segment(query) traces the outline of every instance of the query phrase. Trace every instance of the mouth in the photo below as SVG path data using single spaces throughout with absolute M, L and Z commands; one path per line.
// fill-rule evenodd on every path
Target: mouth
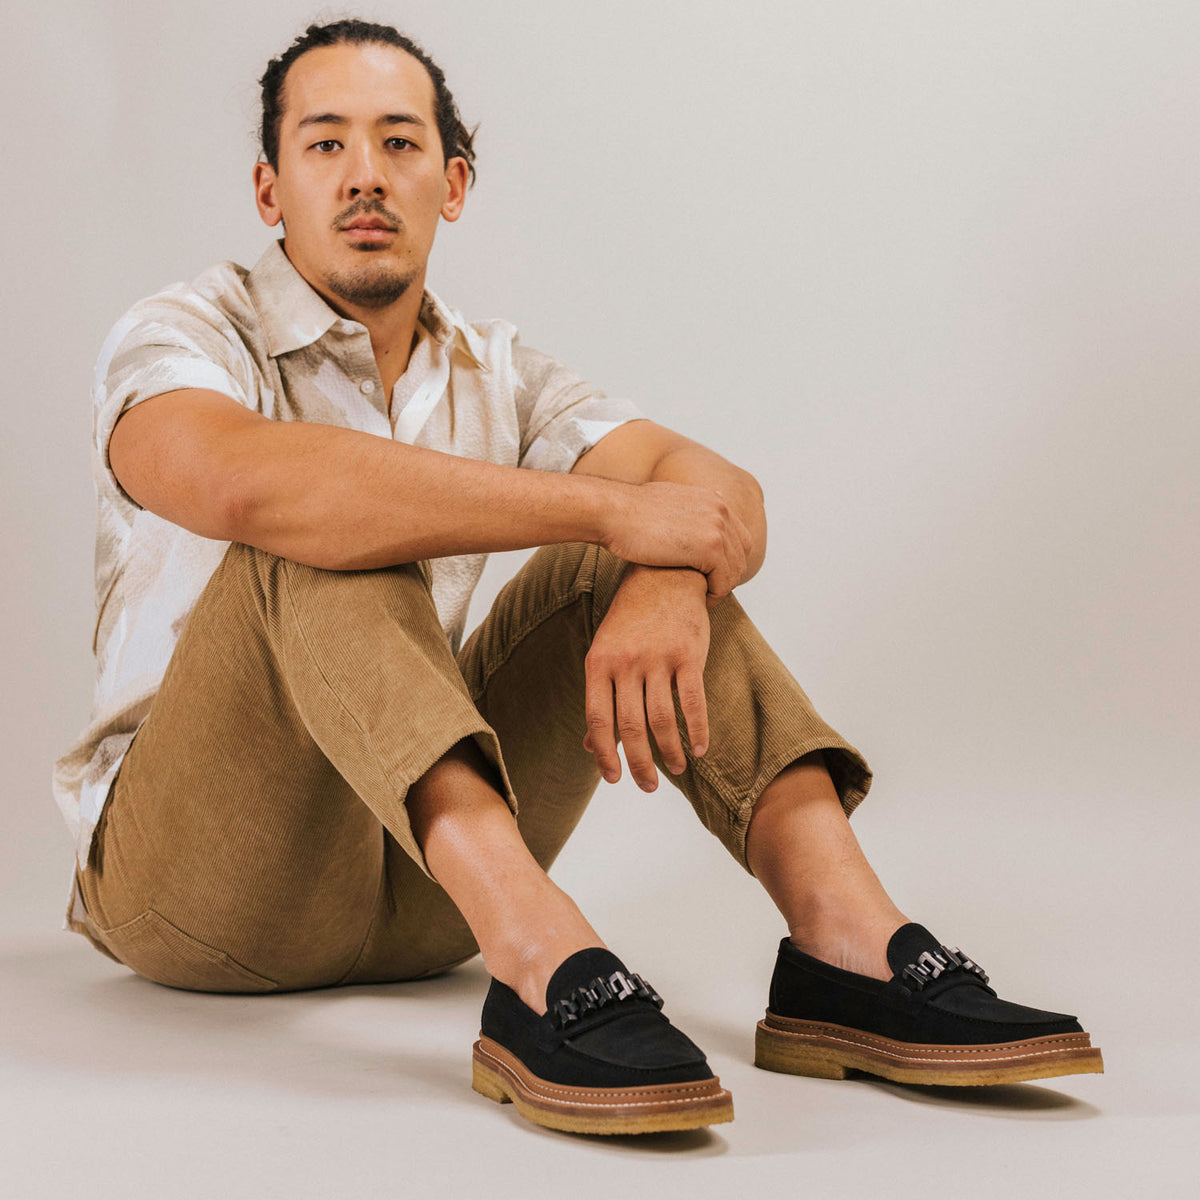
M 357 219 L 350 224 L 341 228 L 341 232 L 347 235 L 351 240 L 362 243 L 376 243 L 385 241 L 395 236 L 396 228 L 380 218 L 368 217 L 363 217 Z

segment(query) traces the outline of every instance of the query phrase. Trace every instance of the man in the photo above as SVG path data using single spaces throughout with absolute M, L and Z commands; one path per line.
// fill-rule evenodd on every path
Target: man
M 596 392 L 497 321 L 469 324 L 424 287 L 438 220 L 458 220 L 474 170 L 474 149 L 439 68 L 393 28 L 348 21 L 309 29 L 263 75 L 263 157 L 253 173 L 260 216 L 285 233 L 250 272 L 227 263 L 134 306 L 105 342 L 96 379 L 98 678 L 93 724 L 57 767 L 58 796 L 77 834 L 78 859 L 69 925 L 148 979 L 196 990 L 258 992 L 420 977 L 481 953 L 492 978 L 473 1059 L 475 1089 L 552 1128 L 606 1133 L 688 1128 L 732 1119 L 732 1103 L 699 1049 L 666 1019 L 655 990 L 611 953 L 574 903 L 545 874 L 599 781 L 619 778 L 618 740 L 633 778 L 649 792 L 664 768 L 709 828 L 764 885 L 787 923 L 755 1056 L 766 1069 L 836 1078 L 853 1068 L 908 1082 L 978 1084 L 1101 1070 L 1100 1056 L 1073 1018 L 999 1001 L 976 964 L 900 914 L 871 870 L 846 822 L 872 779 L 862 755 L 824 723 L 729 593 L 760 568 L 767 534 L 761 492 L 753 478 L 712 452 Z M 542 546 L 500 595 L 484 623 L 462 644 L 466 605 L 488 551 Z

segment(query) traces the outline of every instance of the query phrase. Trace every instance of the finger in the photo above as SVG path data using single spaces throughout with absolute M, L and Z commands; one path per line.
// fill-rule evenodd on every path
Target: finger
M 732 548 L 727 534 L 725 534 L 718 553 L 714 555 L 714 561 L 712 567 L 705 572 L 708 583 L 708 591 L 710 595 L 721 597 L 727 594 L 732 588 L 734 581 L 731 575 L 730 559 Z
M 743 577 L 752 545 L 752 538 L 748 528 L 735 513 L 731 513 L 733 537 L 733 550 L 735 558 L 733 587 L 737 585 Z
M 715 599 L 719 599 L 729 594 L 732 589 L 731 575 L 726 567 L 722 566 L 713 570 L 707 574 L 709 596 Z
M 662 759 L 668 770 L 677 775 L 686 768 L 687 763 L 679 733 L 672 693 L 670 676 L 665 673 L 647 679 L 645 689 L 645 708 L 649 726 Z
M 719 573 L 721 590 L 715 594 L 723 596 L 729 593 L 742 579 L 747 561 L 745 549 L 736 530 L 736 526 L 731 522 L 725 531 L 724 560 L 721 571 Z
M 740 539 L 745 553 L 748 556 L 753 546 L 753 536 L 749 528 L 735 512 L 734 518 Z
M 641 676 L 625 676 L 616 680 L 616 704 L 617 730 L 625 752 L 625 758 L 631 774 L 639 786 L 646 791 L 654 791 L 657 785 L 657 773 L 650 748 L 646 726 L 644 682 Z
M 585 719 L 587 730 L 583 745 L 595 758 L 603 778 L 611 784 L 620 778 L 621 769 L 614 733 L 614 713 L 613 682 L 610 674 L 602 670 L 588 668 L 585 672 Z
M 702 671 L 695 668 L 682 668 L 676 674 L 676 687 L 693 755 L 700 758 L 707 752 L 709 737 L 706 696 Z

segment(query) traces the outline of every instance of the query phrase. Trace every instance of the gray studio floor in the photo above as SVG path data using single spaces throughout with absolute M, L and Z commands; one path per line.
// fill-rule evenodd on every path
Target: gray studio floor
M 985 965 L 1013 981 L 1012 998 L 1051 1002 L 1045 983 L 1058 969 L 1063 1006 L 1082 1013 L 1106 1056 L 1107 1074 L 985 1090 L 919 1089 L 863 1080 L 819 1081 L 769 1074 L 751 1066 L 752 1030 L 763 1005 L 776 934 L 771 915 L 753 889 L 724 874 L 722 889 L 705 888 L 704 880 L 725 867 L 719 847 L 688 843 L 690 881 L 668 874 L 637 897 L 609 902 L 606 915 L 624 953 L 668 996 L 668 1011 L 703 1047 L 735 1098 L 736 1122 L 705 1132 L 644 1138 L 580 1138 L 536 1129 L 469 1090 L 469 1055 L 487 976 L 478 962 L 418 984 L 260 997 L 204 996 L 153 986 L 95 953 L 79 938 L 49 931 L 7 937 L 0 945 L 3 1196 L 5 1200 L 254 1197 L 322 1198 L 625 1195 L 650 1196 L 933 1196 L 1190 1197 L 1197 1194 L 1200 1048 L 1186 1013 L 1147 1025 L 1140 1020 L 1136 972 L 1170 972 L 1168 929 L 1133 953 L 1134 924 L 1110 927 L 1123 952 L 1097 970 L 1099 942 L 1087 940 L 1086 912 L 1066 913 L 1056 938 L 1033 929 L 1020 952 L 998 943 Z M 605 851 L 606 830 L 597 825 L 592 842 Z M 959 920 L 973 926 L 981 917 L 968 906 Z M 643 920 L 647 897 L 659 919 Z

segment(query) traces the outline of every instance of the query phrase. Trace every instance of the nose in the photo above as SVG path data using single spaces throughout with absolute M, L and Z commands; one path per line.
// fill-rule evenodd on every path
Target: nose
M 348 169 L 345 184 L 348 196 L 354 199 L 364 195 L 383 197 L 387 191 L 386 176 L 382 166 L 382 157 L 378 149 L 367 142 L 363 142 L 352 155 L 347 155 Z

